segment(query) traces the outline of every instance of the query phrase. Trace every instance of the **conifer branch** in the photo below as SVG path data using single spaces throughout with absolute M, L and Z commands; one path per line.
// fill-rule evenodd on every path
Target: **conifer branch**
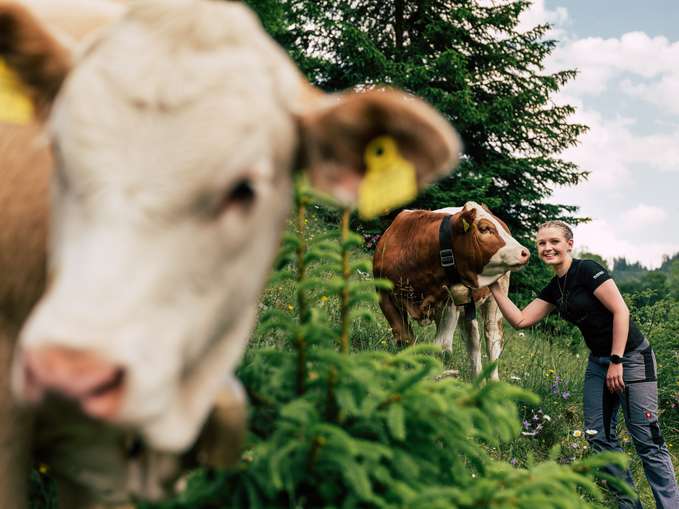
M 349 236 L 349 226 L 350 208 L 344 208 L 341 221 L 341 246 L 342 268 L 342 276 L 344 283 L 341 294 L 341 326 L 340 341 L 342 353 L 347 354 L 349 351 L 350 311 L 349 301 L 350 297 L 350 291 L 349 280 L 351 276 L 351 271 L 350 256 L 348 244 Z

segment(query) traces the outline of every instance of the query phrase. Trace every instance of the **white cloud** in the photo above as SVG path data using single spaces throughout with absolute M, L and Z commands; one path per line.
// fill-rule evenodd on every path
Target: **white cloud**
M 593 173 L 590 179 L 609 187 L 618 187 L 632 184 L 626 180 L 633 177 L 634 172 L 645 172 L 640 166 L 667 171 L 679 171 L 679 128 L 675 127 L 672 132 L 645 134 L 637 134 L 632 130 L 636 125 L 635 119 L 626 117 L 605 118 L 598 112 L 581 107 L 572 120 L 589 126 L 590 130 L 580 138 L 581 144 L 564 152 L 564 157 L 579 164 Z
M 642 97 L 647 100 L 657 99 L 654 93 L 671 90 L 669 96 L 673 96 L 676 89 L 671 88 L 679 77 L 679 42 L 671 42 L 664 36 L 651 37 L 642 32 L 628 32 L 617 38 L 606 39 L 593 37 L 571 40 L 558 47 L 547 62 L 548 69 L 552 71 L 567 68 L 576 68 L 579 72 L 578 78 L 565 87 L 569 93 L 579 95 L 599 95 L 606 91 L 615 80 L 621 80 L 623 75 L 631 75 L 651 82 L 643 85 L 633 84 L 627 77 L 623 82 L 622 90 L 638 94 L 643 90 Z
M 637 206 L 622 213 L 622 218 L 627 228 L 642 229 L 663 223 L 668 216 L 667 212 L 659 207 L 643 204 L 636 205 Z
M 620 90 L 628 95 L 639 98 L 662 108 L 668 108 L 672 113 L 679 114 L 679 94 L 676 93 L 679 89 L 679 61 L 676 69 L 654 82 L 634 82 L 628 78 L 620 82 Z
M 522 13 L 519 18 L 519 23 L 517 28 L 521 31 L 528 31 L 536 26 L 548 23 L 552 25 L 551 30 L 547 33 L 547 37 L 551 38 L 560 39 L 566 36 L 565 28 L 569 22 L 568 10 L 564 7 L 557 7 L 553 9 L 546 8 L 544 0 L 534 0 L 527 10 Z M 481 6 L 492 6 L 513 3 L 514 0 L 477 0 Z
M 613 258 L 625 257 L 629 261 L 638 261 L 643 265 L 650 268 L 658 268 L 661 264 L 663 255 L 679 252 L 679 243 L 665 242 L 648 242 L 642 243 L 636 242 L 628 236 L 620 237 L 619 229 L 605 220 L 595 220 L 590 223 L 577 226 L 574 231 L 576 250 L 586 250 L 600 255 L 612 263 Z
M 558 7 L 552 10 L 546 8 L 543 0 L 535 0 L 529 8 L 520 16 L 518 29 L 524 31 L 529 30 L 538 25 L 549 23 L 554 26 L 548 35 L 550 37 L 559 37 L 565 35 L 564 31 L 564 27 L 568 24 L 569 18 L 567 9 L 563 7 Z

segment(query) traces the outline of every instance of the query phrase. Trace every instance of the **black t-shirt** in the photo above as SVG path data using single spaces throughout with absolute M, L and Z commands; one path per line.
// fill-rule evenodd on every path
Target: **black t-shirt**
M 597 263 L 591 260 L 584 260 L 574 259 L 566 275 L 562 277 L 554 277 L 537 297 L 556 306 L 559 315 L 567 321 L 577 326 L 581 332 L 587 345 L 595 356 L 607 356 L 611 354 L 613 327 L 613 315 L 593 293 L 600 285 L 611 278 L 607 270 Z M 634 321 L 630 318 L 629 330 L 625 352 L 631 351 L 640 345 L 644 338 Z

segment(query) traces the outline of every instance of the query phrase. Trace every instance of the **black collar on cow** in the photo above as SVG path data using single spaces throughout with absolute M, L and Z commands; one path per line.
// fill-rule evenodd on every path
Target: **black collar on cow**
M 445 272 L 447 281 L 450 288 L 456 284 L 463 284 L 469 286 L 463 282 L 456 265 L 452 241 L 452 226 L 450 222 L 452 215 L 446 215 L 440 223 L 439 232 L 439 249 L 440 263 Z M 465 320 L 472 320 L 476 317 L 475 306 L 472 298 L 472 301 L 464 305 L 465 311 Z
M 439 247 L 440 263 L 445 272 L 448 282 L 451 286 L 462 282 L 461 277 L 457 269 L 452 242 L 452 227 L 450 223 L 452 215 L 446 215 L 440 223 L 439 234 Z

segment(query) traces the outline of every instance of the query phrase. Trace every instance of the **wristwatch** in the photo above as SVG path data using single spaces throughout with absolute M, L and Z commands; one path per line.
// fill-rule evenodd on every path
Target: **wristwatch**
M 622 357 L 616 354 L 611 354 L 610 357 L 610 362 L 613 364 L 621 364 L 622 362 Z

